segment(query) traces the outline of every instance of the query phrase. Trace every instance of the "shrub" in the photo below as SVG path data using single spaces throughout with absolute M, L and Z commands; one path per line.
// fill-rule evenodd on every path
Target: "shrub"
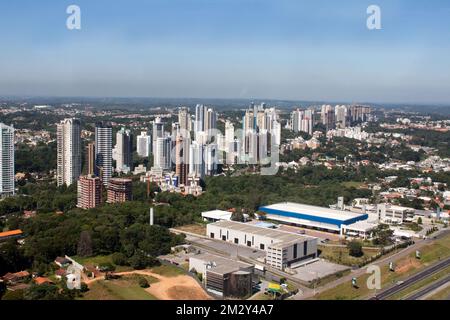
M 138 282 L 140 287 L 142 288 L 146 288 L 150 287 L 150 286 L 146 278 L 142 277 L 139 277 L 139 278 Z
M 116 265 L 120 266 L 124 266 L 128 265 L 128 260 L 124 253 L 118 252 L 117 252 L 112 255 L 112 262 Z

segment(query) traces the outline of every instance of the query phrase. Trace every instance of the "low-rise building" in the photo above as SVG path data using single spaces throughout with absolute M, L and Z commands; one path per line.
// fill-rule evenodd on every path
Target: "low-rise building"
M 266 255 L 265 261 L 267 265 L 282 270 L 299 261 L 315 258 L 317 255 L 317 238 L 310 237 L 273 229 L 262 228 L 254 225 L 231 221 L 221 221 L 207 225 L 207 234 L 210 238 L 224 241 L 265 251 Z
M 204 253 L 189 258 L 189 271 L 194 272 L 201 273 L 205 287 L 210 292 L 216 295 L 223 297 L 246 298 L 252 294 L 252 289 L 253 283 L 252 281 L 254 269 L 253 265 L 229 259 L 215 255 Z

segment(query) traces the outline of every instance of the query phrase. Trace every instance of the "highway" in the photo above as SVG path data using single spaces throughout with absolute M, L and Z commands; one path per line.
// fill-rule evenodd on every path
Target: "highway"
M 448 282 L 450 282 L 450 275 L 449 275 L 444 278 L 437 281 L 429 286 L 418 292 L 407 298 L 406 300 L 418 300 L 422 297 L 426 296 L 429 293 L 439 288 L 444 285 Z
M 382 300 L 386 299 L 395 294 L 424 279 L 437 272 L 449 266 L 450 264 L 450 257 L 444 260 L 437 263 L 432 266 L 425 269 L 421 271 L 410 277 L 400 284 L 396 285 L 385 290 L 378 294 L 374 297 L 373 297 L 368 300 Z

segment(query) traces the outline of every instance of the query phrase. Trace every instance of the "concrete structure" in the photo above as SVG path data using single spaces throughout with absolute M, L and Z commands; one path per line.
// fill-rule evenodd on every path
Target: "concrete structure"
M 77 181 L 81 173 L 81 124 L 79 119 L 73 118 L 62 120 L 57 126 L 57 185 L 60 186 L 65 185 L 69 186 Z
M 15 194 L 15 166 L 14 143 L 14 129 L 12 126 L 8 126 L 0 122 L 0 198 L 4 198 Z
M 100 123 L 96 123 L 95 130 L 95 142 L 96 168 L 95 173 L 102 181 L 104 185 L 107 185 L 112 175 L 112 129 L 111 125 L 99 122 Z
M 111 178 L 107 190 L 107 203 L 119 203 L 133 200 L 132 199 L 132 179 L 115 178 Z
M 180 128 L 180 130 L 189 132 L 191 129 L 191 119 L 188 108 L 183 107 L 179 109 L 178 117 L 178 121 Z
M 266 264 L 278 269 L 282 270 L 290 265 L 300 261 L 317 257 L 317 239 L 315 238 L 278 230 L 263 228 L 248 224 L 230 221 L 220 221 L 207 225 L 207 235 L 211 238 L 225 241 L 240 245 L 262 250 L 266 252 Z
M 102 183 L 99 177 L 95 177 L 91 175 L 86 176 L 80 176 L 78 183 L 78 194 L 77 207 L 84 209 L 89 209 L 94 208 L 98 206 L 102 203 Z
M 207 291 L 222 297 L 247 298 L 252 294 L 252 278 L 254 270 L 254 266 L 249 264 L 206 253 L 204 254 L 200 254 L 189 258 L 189 270 L 202 274 L 204 283 Z
M 309 205 L 285 202 L 287 203 L 280 203 L 258 208 L 259 210 L 266 213 L 268 219 L 278 221 L 280 222 L 324 231 L 342 234 L 342 226 L 348 225 L 368 219 L 368 215 L 363 213 L 357 213 Z
M 154 155 L 156 151 L 156 147 L 157 139 L 159 138 L 163 138 L 164 136 L 164 124 L 159 116 L 153 122 L 152 142 L 152 152 Z

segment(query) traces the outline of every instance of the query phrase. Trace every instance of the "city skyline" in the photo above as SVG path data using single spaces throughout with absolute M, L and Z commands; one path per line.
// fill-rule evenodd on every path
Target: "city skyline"
M 450 5 L 443 1 L 432 1 L 433 6 L 407 1 L 376 1 L 381 8 L 382 30 L 368 30 L 366 25 L 368 1 L 344 1 L 337 4 L 327 2 L 326 10 L 310 1 L 228 1 L 218 1 L 213 4 L 198 0 L 164 2 L 155 0 L 150 2 L 136 1 L 132 4 L 78 1 L 82 14 L 82 30 L 69 31 L 65 28 L 67 3 L 54 4 L 49 1 L 30 3 L 27 11 L 23 13 L 20 2 L 0 6 L 0 12 L 6 13 L 0 21 L 0 37 L 8 44 L 0 54 L 0 65 L 3 75 L 0 81 L 2 95 L 141 97 L 265 98 L 270 99 L 407 103 L 450 103 L 448 71 L 450 67 L 447 58 L 450 48 L 443 40 L 448 36 L 449 22 L 446 18 Z

